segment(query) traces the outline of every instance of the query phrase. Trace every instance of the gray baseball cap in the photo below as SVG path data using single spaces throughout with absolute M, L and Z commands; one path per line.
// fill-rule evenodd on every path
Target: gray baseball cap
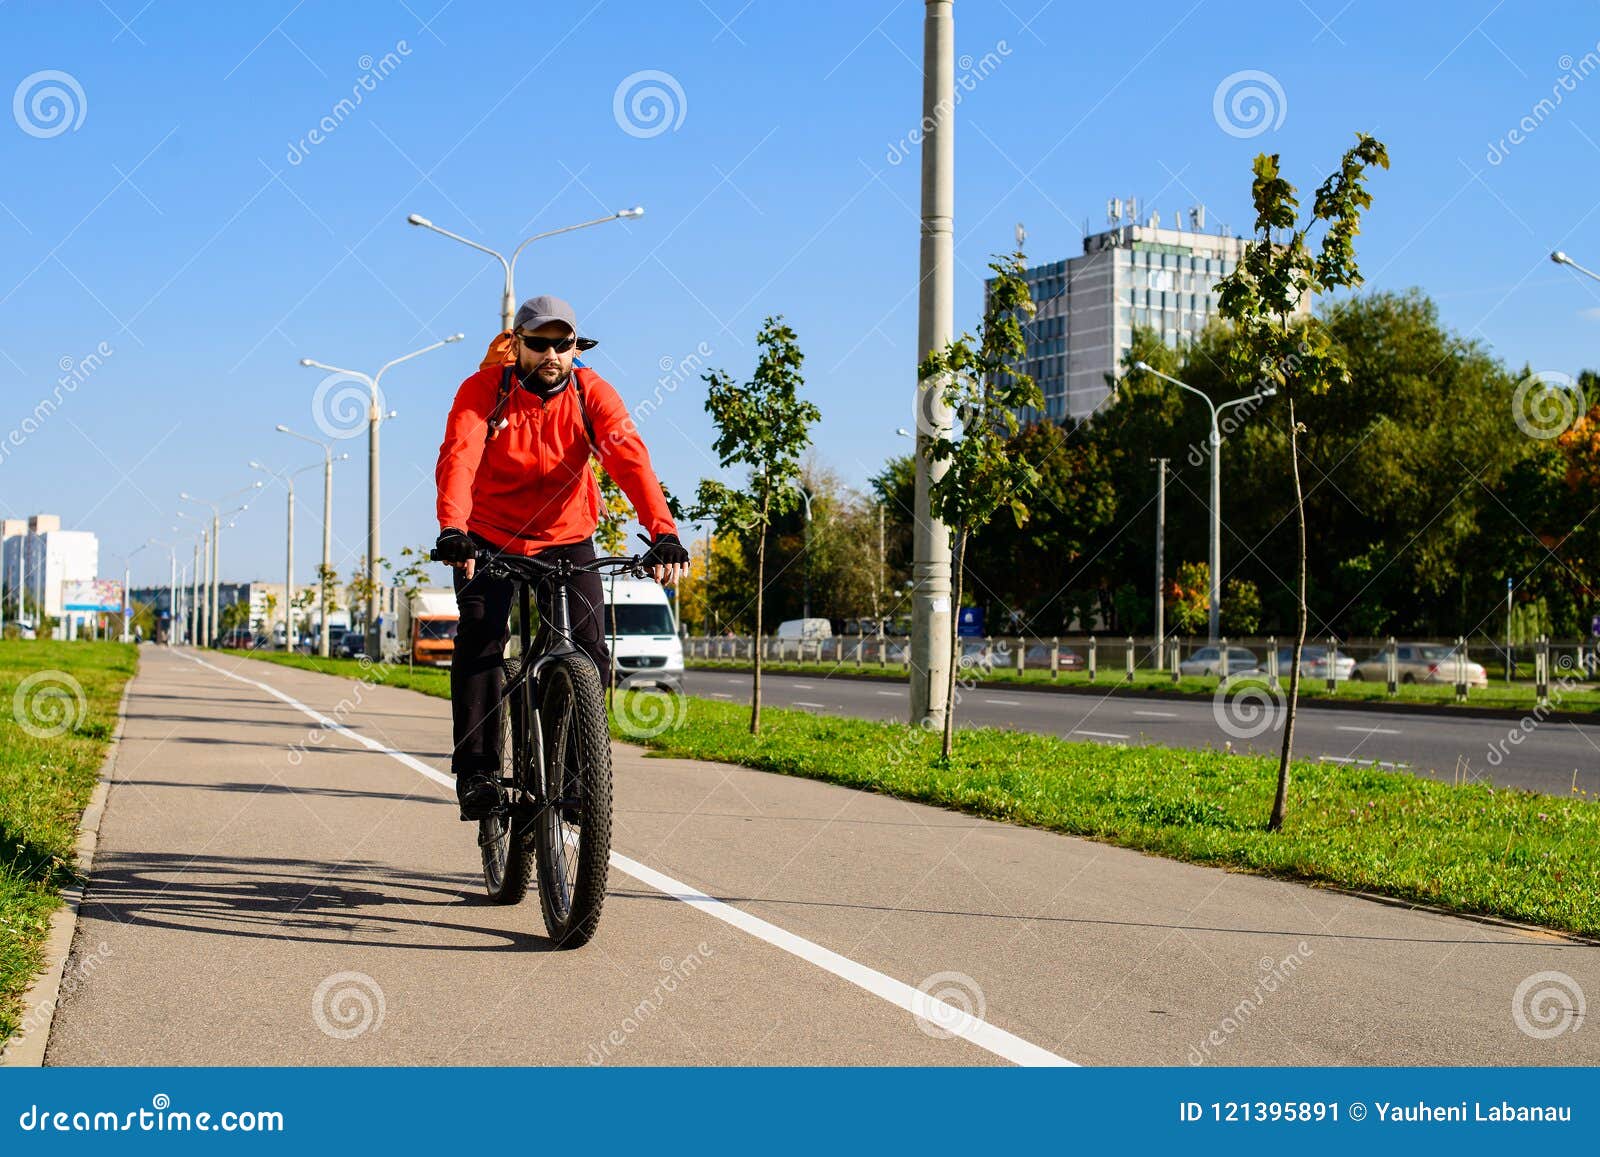
M 550 323 L 560 323 L 566 325 L 576 337 L 579 331 L 573 307 L 565 300 L 549 295 L 542 295 L 530 298 L 521 304 L 515 315 L 513 330 L 530 331 Z M 592 348 L 598 343 L 594 340 L 578 336 L 577 345 L 582 351 Z

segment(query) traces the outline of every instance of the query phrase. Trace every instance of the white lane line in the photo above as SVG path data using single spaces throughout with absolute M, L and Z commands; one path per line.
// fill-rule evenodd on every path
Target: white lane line
M 1141 710 L 1137 710 L 1132 713 L 1138 716 L 1154 718 L 1179 718 L 1178 713 L 1172 712 Z
M 1343 725 L 1337 725 L 1334 729 L 1340 731 L 1351 732 L 1366 735 L 1399 735 L 1404 733 L 1400 730 L 1375 727 L 1363 727 Z
M 613 867 L 662 893 L 849 982 L 950 1033 L 1017 1065 L 1077 1067 L 1075 1063 L 987 1022 L 958 1007 L 932 997 L 921 990 L 825 948 L 614 851 L 608 860 Z M 204 660 L 178 652 L 182 657 L 234 680 L 256 687 L 304 713 L 322 726 L 353 738 L 371 750 L 385 754 L 443 786 L 453 787 L 453 778 L 406 754 L 357 733 L 269 685 L 226 670 Z
M 1074 729 L 1072 734 L 1103 738 L 1124 740 L 1130 738 L 1128 734 L 1114 733 L 1110 733 L 1080 729 Z
M 793 684 L 796 689 L 807 690 L 814 689 L 814 685 L 810 684 L 797 683 Z
M 1410 770 L 1411 764 L 1403 762 L 1397 762 L 1329 755 L 1318 756 L 1319 761 L 1362 766 L 1373 766 L 1398 770 Z
M 649 886 L 849 982 L 1016 1065 L 1077 1067 L 1074 1063 L 900 981 L 836 953 L 614 852 L 610 861 L 622 871 Z
M 807 707 L 821 709 L 826 709 L 827 705 L 820 703 L 808 701 L 793 701 L 793 706 Z
M 719 692 L 709 692 L 710 696 L 713 697 L 725 699 L 731 699 L 732 697 L 731 693 Z
M 876 696 L 893 697 L 899 698 L 902 697 L 902 693 L 895 691 L 884 691 L 880 690 L 875 692 Z
M 1020 701 L 1007 699 L 991 698 L 986 698 L 979 701 L 986 704 L 1013 706 L 1021 706 Z

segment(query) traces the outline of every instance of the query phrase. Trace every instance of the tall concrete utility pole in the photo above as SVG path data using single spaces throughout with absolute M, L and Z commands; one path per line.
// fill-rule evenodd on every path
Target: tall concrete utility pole
M 1152 460 L 1158 465 L 1158 485 L 1156 503 L 1155 582 L 1154 633 L 1156 644 L 1156 671 L 1164 671 L 1164 563 L 1165 495 L 1168 458 L 1157 458 Z
M 926 0 L 924 31 L 924 70 L 921 172 L 922 188 L 919 294 L 918 361 L 953 338 L 954 74 L 953 0 Z M 930 466 L 924 453 L 929 442 L 951 427 L 951 414 L 936 388 L 925 392 L 918 382 L 917 415 L 910 698 L 911 725 L 941 724 L 945 708 L 952 640 L 951 551 L 948 528 L 930 517 L 929 485 L 943 475 L 944 465 Z

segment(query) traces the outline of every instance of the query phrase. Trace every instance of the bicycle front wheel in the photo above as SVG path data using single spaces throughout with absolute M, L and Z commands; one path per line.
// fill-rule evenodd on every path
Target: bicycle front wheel
M 568 655 L 551 664 L 542 680 L 539 717 L 545 758 L 547 803 L 534 822 L 534 840 L 542 911 L 547 932 L 562 947 L 577 947 L 588 942 L 597 928 L 607 884 L 612 816 L 612 764 L 603 688 L 594 665 L 584 656 Z

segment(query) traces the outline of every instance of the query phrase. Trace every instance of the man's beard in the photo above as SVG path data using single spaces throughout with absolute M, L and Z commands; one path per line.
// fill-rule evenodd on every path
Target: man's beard
M 546 379 L 539 371 L 537 367 L 531 371 L 524 371 L 519 367 L 519 379 L 524 389 L 539 395 L 547 395 L 557 392 L 565 386 L 571 375 L 571 369 L 564 370 L 553 380 Z

